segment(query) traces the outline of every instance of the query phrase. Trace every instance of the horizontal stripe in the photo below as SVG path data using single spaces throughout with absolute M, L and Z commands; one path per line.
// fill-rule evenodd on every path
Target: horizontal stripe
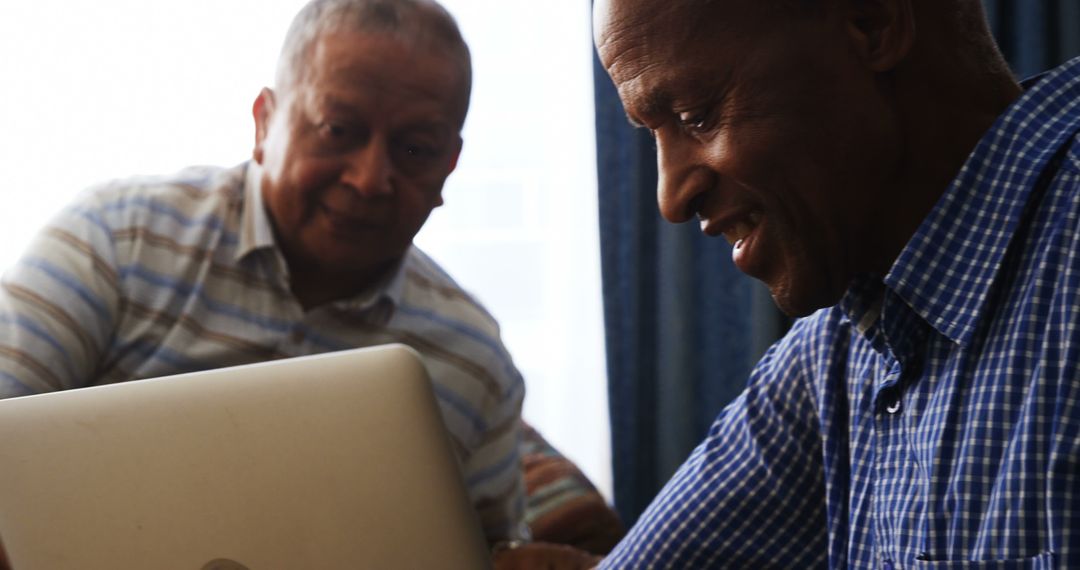
M 265 360 L 273 360 L 278 354 L 276 350 L 259 343 L 225 333 L 212 330 L 204 326 L 197 320 L 187 315 L 177 317 L 164 310 L 156 310 L 139 303 L 129 302 L 129 311 L 135 318 L 145 322 L 150 322 L 160 329 L 167 331 L 178 327 L 187 331 L 190 335 L 225 345 L 230 349 L 238 350 L 251 357 L 252 361 Z
M 216 314 L 228 316 L 244 323 L 258 326 L 279 333 L 291 332 L 294 322 L 249 310 L 242 306 L 213 300 L 205 293 L 201 285 L 196 285 L 168 276 L 160 274 L 141 266 L 120 266 L 119 273 L 121 279 L 133 277 L 169 293 L 171 298 L 190 299 L 195 299 L 211 312 Z
M 506 436 L 511 433 L 519 429 L 519 425 L 521 422 L 519 413 L 512 413 L 503 421 L 489 430 L 485 433 L 481 443 L 487 443 Z
M 485 483 L 490 480 L 498 478 L 509 471 L 520 471 L 520 457 L 516 447 L 510 450 L 494 464 L 484 469 L 473 471 L 466 480 L 466 485 L 470 487 L 478 486 Z
M 160 372 L 154 375 L 166 375 L 200 371 L 216 368 L 214 363 L 202 361 L 188 357 L 183 353 L 160 344 L 144 340 L 135 340 L 122 343 L 119 347 L 120 351 L 124 353 L 126 360 L 134 359 L 142 367 L 149 366 Z M 118 363 L 123 366 L 123 360 Z
M 19 348 L 0 344 L 0 357 L 7 358 L 32 371 L 35 375 L 44 380 L 46 385 L 54 389 L 62 389 L 67 387 L 61 378 L 51 371 L 45 364 L 41 362 L 33 355 Z M 22 384 L 29 387 L 31 385 L 22 380 Z
M 143 196 L 136 196 L 124 195 L 102 206 L 102 210 L 106 212 L 122 212 L 128 210 L 143 211 L 154 216 L 145 216 L 153 219 L 159 224 L 166 219 L 184 228 L 201 229 L 213 234 L 217 243 L 228 245 L 235 245 L 238 241 L 236 235 L 227 232 L 221 218 L 214 214 L 206 214 L 199 217 L 192 218 L 174 206 L 164 203 L 157 199 Z
M 446 327 L 460 335 L 472 339 L 490 349 L 493 353 L 498 354 L 502 352 L 502 347 L 500 343 L 489 335 L 468 324 L 428 309 L 415 307 L 402 303 L 396 307 L 402 313 L 430 321 Z
M 31 334 L 33 336 L 51 346 L 56 353 L 51 361 L 58 362 L 62 365 L 69 376 L 72 377 L 76 374 L 72 368 L 72 364 L 73 360 L 66 347 L 57 340 L 46 330 L 36 322 L 24 316 L 13 316 L 0 314 L 0 324 L 12 325 Z
M 103 301 L 80 280 L 77 276 L 42 258 L 37 257 L 33 258 L 24 258 L 20 263 L 24 265 L 38 269 L 79 297 L 96 315 L 104 323 L 111 324 L 113 317 Z
M 484 433 L 487 428 L 487 423 L 475 407 L 468 401 L 452 390 L 439 384 L 438 382 L 433 382 L 433 388 L 440 402 L 444 403 L 460 415 L 466 418 L 475 430 L 479 433 Z
M 46 234 L 51 236 L 58 240 L 63 242 L 75 249 L 82 255 L 90 259 L 95 271 L 110 287 L 115 288 L 117 284 L 117 276 L 111 265 L 103 259 L 101 257 L 91 244 L 63 229 L 55 227 L 51 227 L 46 230 Z
M 25 383 L 14 375 L 4 370 L 0 370 L 0 397 L 8 398 L 32 395 L 40 393 L 40 390 L 34 388 Z
M 103 236 L 109 236 L 112 229 L 105 221 L 98 211 L 83 205 L 77 205 L 70 208 L 70 212 L 77 214 L 78 217 L 90 223 L 90 225 L 97 228 L 102 232 Z
M 500 340 L 485 333 L 470 324 L 444 314 L 437 313 L 431 310 L 410 306 L 402 302 L 396 309 L 406 315 L 426 320 L 450 329 L 455 335 L 471 339 L 488 348 L 493 356 L 499 360 L 503 373 L 509 376 L 516 375 L 517 371 L 510 361 L 509 355 L 505 350 Z
M 94 354 L 98 352 L 99 348 L 77 321 L 58 305 L 49 301 L 35 292 L 23 287 L 10 283 L 4 283 L 3 290 L 14 300 L 19 301 L 28 308 L 31 306 L 39 310 L 58 323 L 60 327 L 75 336 L 84 354 Z
M 496 401 L 502 401 L 505 397 L 503 387 L 488 369 L 468 358 L 460 354 L 444 348 L 441 344 L 430 341 L 420 335 L 397 329 L 387 329 L 391 335 L 422 353 L 432 358 L 443 361 L 463 371 L 467 376 L 480 382 L 491 398 Z
M 436 282 L 426 277 L 416 270 L 406 270 L 406 277 L 416 285 L 436 292 L 442 296 L 452 300 L 458 300 L 472 303 L 473 300 L 471 296 L 459 288 Z

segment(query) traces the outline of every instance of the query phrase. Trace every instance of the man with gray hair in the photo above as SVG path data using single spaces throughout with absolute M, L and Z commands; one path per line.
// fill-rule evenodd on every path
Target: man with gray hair
M 484 530 L 491 544 L 527 539 L 519 445 L 524 387 L 492 317 L 411 242 L 433 209 L 441 205 L 443 183 L 456 166 L 471 88 L 470 54 L 451 15 L 431 0 L 314 0 L 300 11 L 285 39 L 274 88 L 263 89 L 254 103 L 255 143 L 252 161 L 233 168 L 196 168 L 168 177 L 118 181 L 90 191 L 52 221 L 4 279 L 0 299 L 0 397 L 11 397 L 394 342 L 408 344 L 422 354 Z
M 801 320 L 758 363 L 743 394 L 721 412 L 708 434 L 601 568 L 1080 568 L 1080 209 L 1080 58 L 1020 85 L 1012 76 L 994 43 L 978 0 L 599 0 L 595 1 L 595 43 L 631 121 L 651 131 L 657 143 L 660 213 L 671 222 L 696 220 L 705 234 L 728 239 L 737 268 L 767 284 L 779 308 Z

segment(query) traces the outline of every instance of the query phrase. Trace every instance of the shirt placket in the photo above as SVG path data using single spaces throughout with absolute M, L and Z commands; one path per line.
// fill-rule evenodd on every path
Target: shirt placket
M 912 416 L 915 412 L 906 397 L 915 389 L 913 376 L 919 373 L 920 354 L 923 336 L 916 316 L 895 297 L 887 295 L 874 334 L 879 337 L 874 344 L 879 348 L 873 386 L 874 434 L 876 452 L 874 459 L 874 511 L 876 536 L 881 568 L 899 568 L 903 559 L 915 545 L 921 544 L 922 523 L 918 522 L 924 510 L 912 430 L 915 423 Z

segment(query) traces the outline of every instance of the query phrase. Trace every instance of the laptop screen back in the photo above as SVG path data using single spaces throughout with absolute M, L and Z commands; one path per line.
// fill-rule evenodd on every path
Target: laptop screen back
M 22 570 L 146 568 L 482 568 L 488 565 L 487 551 L 422 364 L 414 352 L 397 344 L 246 366 L 0 401 L 0 535 L 13 567 Z

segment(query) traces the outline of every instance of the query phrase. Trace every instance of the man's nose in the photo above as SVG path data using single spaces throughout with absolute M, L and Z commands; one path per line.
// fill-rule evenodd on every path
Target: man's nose
M 388 144 L 378 137 L 372 137 L 367 144 L 351 153 L 347 159 L 348 163 L 342 174 L 342 182 L 351 187 L 359 194 L 373 197 L 392 193 L 392 180 L 393 165 Z
M 660 213 L 668 221 L 674 223 L 686 222 L 697 214 L 693 206 L 694 200 L 705 188 L 703 177 L 695 172 L 692 150 L 687 144 L 674 137 L 658 134 L 656 139 L 657 149 L 658 183 L 657 196 Z

